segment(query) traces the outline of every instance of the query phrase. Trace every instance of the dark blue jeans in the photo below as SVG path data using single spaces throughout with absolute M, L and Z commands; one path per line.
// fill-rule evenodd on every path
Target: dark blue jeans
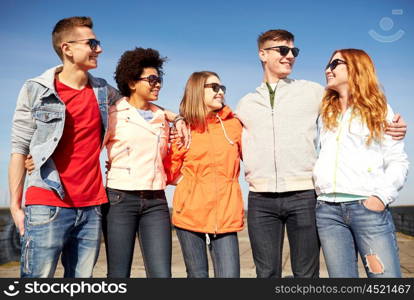
M 102 206 L 103 220 L 103 230 L 106 248 L 108 273 L 108 278 L 125 278 L 130 277 L 131 266 L 133 257 L 136 236 L 138 236 L 145 267 L 147 277 L 154 278 L 167 278 L 171 277 L 172 242 L 170 216 L 168 207 L 164 191 L 123 191 L 108 188 L 107 191 L 109 203 Z
M 240 278 L 240 273 L 239 250 L 237 232 L 222 234 L 217 234 L 215 237 L 214 234 L 209 234 L 210 243 L 207 245 L 205 233 L 200 233 L 181 229 L 176 227 L 177 234 L 181 247 L 186 267 L 188 278 L 208 278 L 208 262 L 206 246 L 209 247 L 214 269 L 214 276 L 217 278 Z
M 300 191 L 280 193 L 263 193 L 249 192 L 248 201 L 248 229 L 254 261 L 256 268 L 257 277 L 262 278 L 280 278 L 282 273 L 282 253 L 285 227 L 286 227 L 290 248 L 290 253 L 292 270 L 294 277 L 298 277 L 315 278 L 319 276 L 319 260 L 320 246 L 317 232 L 315 216 L 316 197 L 314 189 L 313 190 Z

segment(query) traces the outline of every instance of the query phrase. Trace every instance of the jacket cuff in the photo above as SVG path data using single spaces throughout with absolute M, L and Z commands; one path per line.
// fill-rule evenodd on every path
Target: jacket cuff
M 188 149 L 186 147 L 182 146 L 179 149 L 178 143 L 179 139 L 174 139 L 171 144 L 172 152 L 173 159 L 181 158 L 187 151 Z

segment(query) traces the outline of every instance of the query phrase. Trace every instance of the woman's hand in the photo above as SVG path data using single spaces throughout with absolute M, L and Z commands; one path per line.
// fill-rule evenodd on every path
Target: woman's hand
M 29 175 L 30 175 L 35 168 L 35 167 L 32 156 L 29 154 L 26 159 L 25 162 L 25 167 Z
M 384 210 L 385 209 L 385 205 L 384 204 L 378 197 L 374 196 L 369 196 L 363 203 L 363 205 L 368 209 L 374 211 L 380 212 Z

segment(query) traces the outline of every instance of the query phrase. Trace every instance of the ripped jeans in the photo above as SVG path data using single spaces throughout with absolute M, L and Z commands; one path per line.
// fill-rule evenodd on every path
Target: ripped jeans
M 102 218 L 100 206 L 93 206 L 73 208 L 39 205 L 30 205 L 25 208 L 25 229 L 24 234 L 21 238 L 21 277 L 26 278 L 42 278 L 53 277 L 60 257 L 64 268 L 64 278 L 85 278 L 92 277 L 93 269 L 99 255 L 101 235 L 101 220 Z
M 363 204 L 364 200 L 357 200 L 357 201 L 334 203 L 322 201 L 317 201 L 316 210 L 316 215 L 318 232 L 329 275 L 329 277 L 345 277 L 349 278 L 358 277 L 358 253 L 360 254 L 367 276 L 371 278 L 380 278 L 401 277 L 398 245 L 396 240 L 395 229 L 391 214 L 388 208 L 381 212 L 373 211 L 367 208 Z

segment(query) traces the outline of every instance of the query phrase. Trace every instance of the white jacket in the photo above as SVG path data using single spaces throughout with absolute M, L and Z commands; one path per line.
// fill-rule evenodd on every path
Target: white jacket
M 122 98 L 116 102 L 116 104 L 110 107 L 109 114 L 109 124 L 106 144 L 109 162 L 112 164 L 107 176 L 107 187 L 122 190 L 165 190 L 167 177 L 163 165 L 163 160 L 167 154 L 169 133 L 169 127 L 163 111 L 151 103 L 150 107 L 154 115 L 152 120 L 147 121 L 137 112 L 136 108 L 130 105 L 126 98 Z
M 352 109 L 348 109 L 343 116 L 337 128 L 331 132 L 324 129 L 320 117 L 320 145 L 321 149 L 313 171 L 315 186 L 317 194 L 338 193 L 344 193 L 365 196 L 377 196 L 387 206 L 398 198 L 398 191 L 402 188 L 406 179 L 409 164 L 404 148 L 404 141 L 396 141 L 386 134 L 381 142 L 373 141 L 369 146 L 365 145 L 370 131 L 357 115 L 351 118 Z M 387 122 L 392 122 L 393 110 L 388 106 Z

